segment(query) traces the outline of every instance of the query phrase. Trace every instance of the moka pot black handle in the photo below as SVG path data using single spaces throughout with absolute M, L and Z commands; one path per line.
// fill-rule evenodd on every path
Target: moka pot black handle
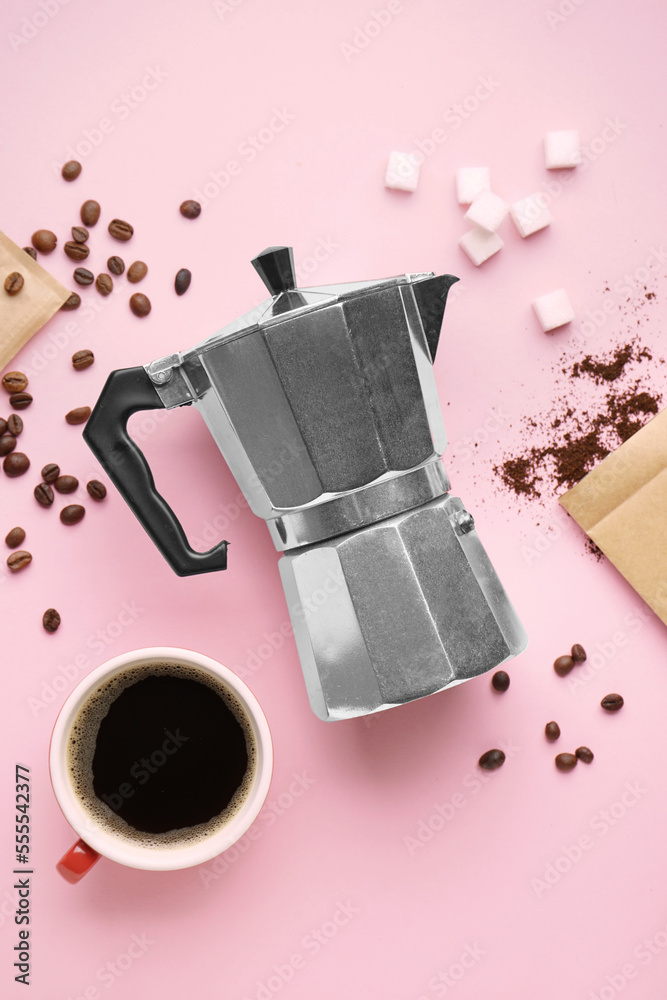
M 110 374 L 83 432 L 83 437 L 112 481 L 174 571 L 181 576 L 224 570 L 227 565 L 227 541 L 223 541 L 207 552 L 198 552 L 191 548 L 181 525 L 175 513 L 156 489 L 153 476 L 144 455 L 126 430 L 129 416 L 139 411 L 163 408 L 163 403 L 144 367 L 118 369 Z

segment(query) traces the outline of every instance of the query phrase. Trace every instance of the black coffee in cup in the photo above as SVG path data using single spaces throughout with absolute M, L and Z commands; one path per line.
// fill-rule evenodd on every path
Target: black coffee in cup
M 67 745 L 69 775 L 89 815 L 117 834 L 143 846 L 183 846 L 193 844 L 219 830 L 244 803 L 256 772 L 257 750 L 251 722 L 235 694 L 221 680 L 196 667 L 173 662 L 153 663 L 130 666 L 100 685 L 85 701 L 72 724 Z

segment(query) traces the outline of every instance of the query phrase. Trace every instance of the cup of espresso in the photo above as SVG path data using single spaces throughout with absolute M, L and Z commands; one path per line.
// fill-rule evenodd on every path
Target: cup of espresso
M 77 882 L 103 856 L 130 867 L 151 870 L 174 870 L 203 863 L 230 847 L 248 830 L 264 803 L 271 779 L 273 758 L 271 736 L 264 713 L 250 690 L 232 671 L 204 655 L 173 647 L 155 647 L 128 652 L 108 661 L 82 680 L 66 701 L 55 723 L 50 746 L 50 779 L 61 810 L 80 838 L 58 863 L 57 869 L 68 882 Z

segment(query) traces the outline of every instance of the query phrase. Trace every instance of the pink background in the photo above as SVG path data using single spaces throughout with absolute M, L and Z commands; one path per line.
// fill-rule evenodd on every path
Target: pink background
M 109 299 L 84 289 L 85 310 L 56 316 L 17 357 L 35 397 L 21 442 L 33 465 L 24 479 L 2 479 L 2 534 L 19 522 L 34 563 L 20 575 L 0 574 L 4 621 L 0 899 L 2 996 L 23 995 L 13 978 L 13 764 L 18 760 L 33 768 L 32 998 L 201 996 L 240 1000 L 281 995 L 292 1000 L 460 998 L 663 998 L 667 971 L 664 763 L 667 686 L 665 629 L 607 561 L 595 561 L 548 489 L 546 503 L 520 503 L 500 487 L 491 467 L 520 442 L 520 421 L 554 400 L 553 365 L 588 313 L 601 309 L 604 287 L 653 263 L 650 282 L 658 297 L 641 337 L 656 346 L 664 313 L 665 142 L 664 3 L 646 1 L 632 14 L 621 0 L 514 3 L 405 1 L 381 30 L 364 28 L 385 3 L 245 0 L 95 4 L 7 0 L 2 12 L 2 229 L 22 246 L 40 226 L 54 229 L 61 245 L 45 264 L 66 283 L 73 268 L 60 249 L 85 197 L 101 201 L 103 218 L 91 237 L 91 268 L 98 272 L 111 252 L 147 261 L 152 314 L 142 322 L 130 314 L 122 281 Z M 292 244 L 307 285 L 427 270 L 456 272 L 463 279 L 448 308 L 435 369 L 450 443 L 444 462 L 530 635 L 529 649 L 509 667 L 513 685 L 504 697 L 492 693 L 488 676 L 372 719 L 325 725 L 311 715 L 293 641 L 280 634 L 288 619 L 272 544 L 261 521 L 234 506 L 239 492 L 197 414 L 186 410 L 134 423 L 157 480 L 192 538 L 229 538 L 228 573 L 177 579 L 113 488 L 104 504 L 88 503 L 85 522 L 69 529 L 31 498 L 41 466 L 52 460 L 84 482 L 101 471 L 64 412 L 95 401 L 109 370 L 143 363 L 198 342 L 265 297 L 249 259 L 270 244 Z M 256 838 L 202 868 L 170 873 L 140 873 L 103 860 L 77 888 L 63 883 L 53 866 L 74 838 L 49 789 L 46 754 L 53 720 L 77 678 L 123 650 L 150 645 L 181 645 L 218 658 L 244 676 L 265 709 L 275 740 L 275 775 Z M 545 188 L 542 136 L 557 128 L 578 128 L 592 156 L 552 204 L 553 227 L 524 242 L 504 223 L 505 250 L 476 271 L 456 245 L 466 227 L 452 187 L 457 166 L 489 164 L 495 192 L 511 200 Z M 426 159 L 415 195 L 387 192 L 382 181 L 388 151 L 412 149 L 438 127 L 446 137 Z M 529 305 L 533 297 L 563 286 L 578 312 L 574 327 L 543 336 Z M 551 717 L 562 725 L 561 751 L 585 743 L 597 753 L 594 765 L 560 775 L 542 730 Z M 191 224 L 176 209 L 234 158 L 242 167 Z M 578 687 L 556 678 L 550 663 L 575 641 L 589 648 L 589 668 Z M 574 354 L 623 342 L 622 296 L 612 291 L 619 307 Z M 270 124 L 277 108 L 289 121 L 251 161 L 243 142 Z M 475 767 L 481 752 L 504 745 L 506 766 L 488 777 Z M 121 247 L 105 231 L 114 215 L 133 222 L 135 239 Z M 58 174 L 76 146 L 84 174 L 70 186 Z M 85 346 L 97 355 L 94 368 L 75 374 L 68 358 Z M 193 271 L 191 291 L 177 300 L 171 282 L 182 265 Z M 607 717 L 598 703 L 611 690 L 627 698 L 621 714 Z M 42 631 L 41 614 L 56 605 L 64 622 L 55 636 Z M 664 368 L 649 375 L 655 391 L 667 391 Z M 502 414 L 502 426 L 484 430 L 493 412 Z

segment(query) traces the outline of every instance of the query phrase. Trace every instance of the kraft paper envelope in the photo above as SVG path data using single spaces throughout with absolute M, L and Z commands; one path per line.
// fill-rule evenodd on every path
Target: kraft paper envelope
M 559 499 L 562 505 L 661 619 L 667 625 L 667 410 L 663 410 L 583 478 L 577 485 Z
M 53 315 L 68 298 L 71 293 L 18 246 L 11 241 L 4 233 L 0 232 L 0 371 L 4 368 L 25 344 Z M 10 297 L 3 288 L 6 277 L 13 272 L 20 272 L 24 279 L 24 286 L 18 294 Z

